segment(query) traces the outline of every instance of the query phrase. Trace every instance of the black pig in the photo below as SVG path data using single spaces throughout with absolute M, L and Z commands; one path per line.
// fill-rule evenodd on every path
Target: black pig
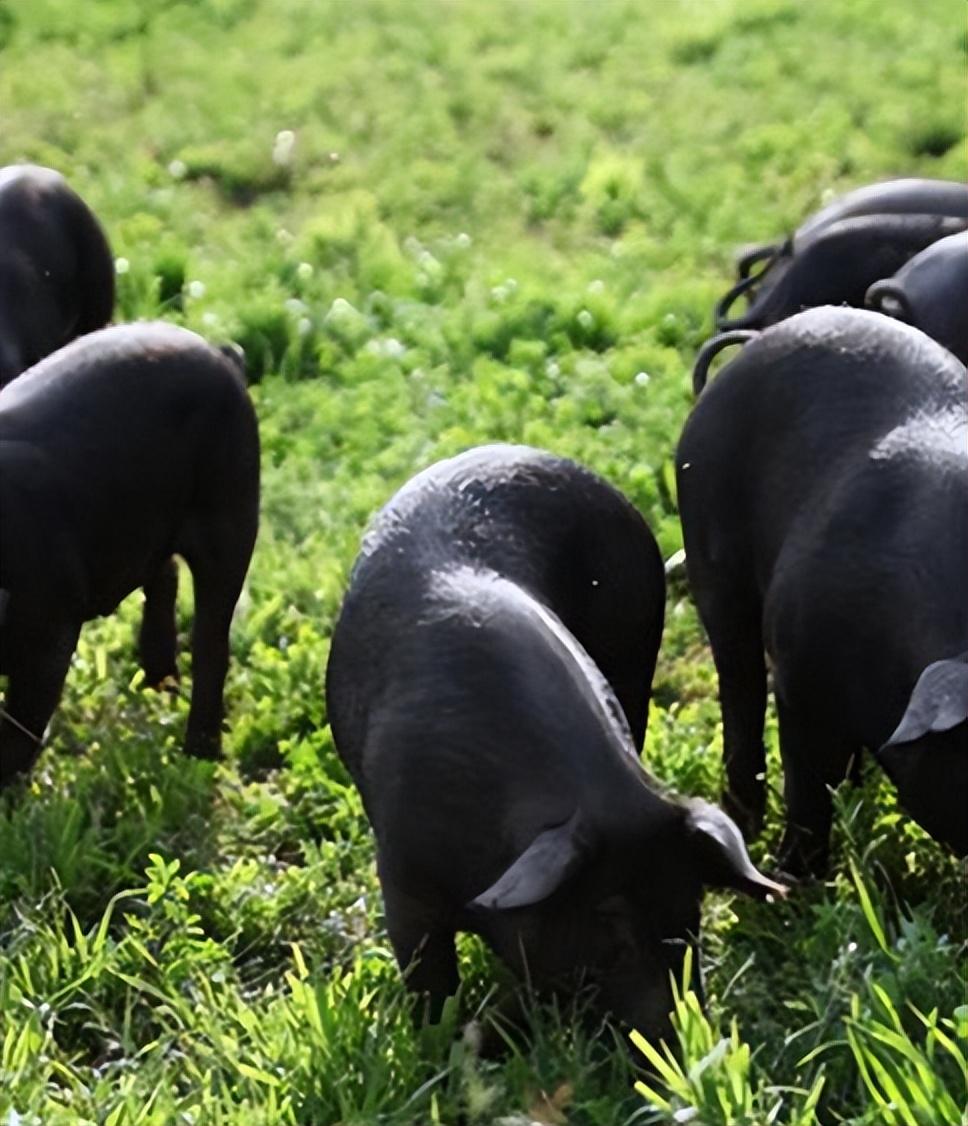
M 713 649 L 719 677 L 728 786 L 725 806 L 750 834 L 761 825 L 765 802 L 763 728 L 767 684 L 764 648 L 772 663 L 785 779 L 787 826 L 781 858 L 789 871 L 820 871 L 825 865 L 831 817 L 829 787 L 838 784 L 864 747 L 874 751 L 898 787 L 899 800 L 926 829 L 961 853 L 968 851 L 968 684 L 963 660 L 968 644 L 968 372 L 951 354 L 916 329 L 869 311 L 823 308 L 799 314 L 751 339 L 702 394 L 684 428 L 677 454 L 678 493 L 690 583 Z
M 964 363 L 968 363 L 968 234 L 958 233 L 935 242 L 913 258 L 892 278 L 876 282 L 868 291 L 866 299 L 868 306 L 917 327 L 945 346 Z
M 56 171 L 32 165 L 13 165 L 0 169 L 0 386 L 75 337 L 105 326 L 112 316 L 115 295 L 114 262 L 105 234 L 93 213 Z
M 768 267 L 779 255 L 804 249 L 817 234 L 834 223 L 850 218 L 866 215 L 912 214 L 949 216 L 968 219 L 968 187 L 962 182 L 917 178 L 905 178 L 866 185 L 849 191 L 830 202 L 803 222 L 792 237 L 778 242 L 760 244 L 745 251 L 737 261 L 737 269 L 741 279 L 751 276 L 752 266 L 764 260 Z
M 716 306 L 716 323 L 719 328 L 763 328 L 807 307 L 838 302 L 862 307 L 867 288 L 880 276 L 888 276 L 887 263 L 896 263 L 889 273 L 893 273 L 928 244 L 968 226 L 968 186 L 961 183 L 923 179 L 903 179 L 859 187 L 832 202 L 804 222 L 789 240 L 753 247 L 738 259 L 739 281 Z M 741 295 L 749 301 L 748 309 L 740 316 L 729 317 L 729 310 Z M 764 266 L 754 275 L 752 267 L 762 261 Z
M 144 587 L 145 605 L 140 637 L 141 657 L 147 681 L 154 685 L 175 674 L 175 553 L 187 561 L 194 583 L 193 690 L 184 750 L 193 755 L 212 758 L 219 753 L 223 682 L 227 671 L 229 625 L 251 556 L 258 521 L 259 445 L 255 415 L 235 363 L 191 332 L 159 323 L 108 328 L 73 342 L 20 376 L 0 392 L 0 668 L 10 679 L 0 726 L 0 785 L 28 770 L 39 752 L 41 737 L 56 705 L 82 622 L 111 612 L 133 589 Z
M 490 446 L 435 465 L 405 486 L 381 513 L 363 545 L 335 631 L 327 675 L 327 703 L 336 746 L 360 790 L 376 836 L 389 935 L 411 989 L 429 994 L 432 1017 L 458 985 L 455 931 L 477 932 L 513 968 L 540 988 L 559 988 L 581 971 L 599 988 L 602 1007 L 648 1032 L 664 1029 L 670 1005 L 669 972 L 681 966 L 684 948 L 697 935 L 702 884 L 729 885 L 760 896 L 784 891 L 754 870 L 735 825 L 714 806 L 671 801 L 640 766 L 619 700 L 589 654 L 595 649 L 614 670 L 623 668 L 624 655 L 638 654 L 631 713 L 642 716 L 661 630 L 664 582 L 656 545 L 642 519 L 613 488 L 575 464 L 526 447 Z

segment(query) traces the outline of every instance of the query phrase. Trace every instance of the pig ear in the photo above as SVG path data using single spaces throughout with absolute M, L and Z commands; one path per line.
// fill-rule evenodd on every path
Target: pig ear
M 468 907 L 498 910 L 528 906 L 544 900 L 557 890 L 579 867 L 587 851 L 579 830 L 579 815 L 577 811 L 567 822 L 541 832 L 495 883 L 471 902 Z
M 788 889 L 762 875 L 754 866 L 749 857 L 740 831 L 730 817 L 717 807 L 698 799 L 687 803 L 686 827 L 690 846 L 697 860 L 701 879 L 706 885 L 733 888 L 758 898 L 785 897 Z
M 903 717 L 884 747 L 912 742 L 926 734 L 943 732 L 968 719 L 968 651 L 958 657 L 934 662 L 922 672 L 913 690 Z

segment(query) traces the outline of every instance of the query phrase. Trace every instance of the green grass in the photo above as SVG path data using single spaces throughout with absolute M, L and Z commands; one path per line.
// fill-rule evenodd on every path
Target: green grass
M 955 1124 L 965 1112 L 965 873 L 899 814 L 876 772 L 839 802 L 832 877 L 772 906 L 711 894 L 705 915 L 706 1016 L 684 992 L 676 1017 L 683 1052 L 651 1061 L 581 1029 L 570 1013 L 535 1006 L 531 1031 L 497 1030 L 491 986 L 505 977 L 475 940 L 461 944 L 465 991 L 440 1028 L 414 1031 L 383 927 L 368 823 L 332 747 L 321 686 L 332 625 L 365 522 L 406 478 L 435 459 L 487 440 L 526 441 L 584 461 L 622 488 L 648 518 L 667 556 L 679 548 L 671 453 L 690 401 L 688 371 L 739 244 L 777 236 L 839 189 L 895 174 L 963 177 L 965 33 L 946 0 L 731 0 L 459 2 L 370 0 L 0 0 L 0 163 L 26 158 L 59 167 L 102 216 L 121 264 L 119 296 L 122 317 L 165 316 L 246 348 L 263 432 L 263 528 L 234 631 L 225 763 L 187 763 L 178 752 L 187 699 L 142 690 L 133 654 L 139 597 L 84 631 L 48 746 L 24 800 L 0 799 L 0 1124 L 424 1124 L 614 1126 L 617 1122 Z M 646 755 L 653 770 L 686 793 L 717 796 L 721 737 L 711 661 L 685 590 L 673 582 Z M 777 799 L 754 858 L 768 868 L 782 821 Z M 186 575 L 179 613 L 187 636 L 192 602 Z

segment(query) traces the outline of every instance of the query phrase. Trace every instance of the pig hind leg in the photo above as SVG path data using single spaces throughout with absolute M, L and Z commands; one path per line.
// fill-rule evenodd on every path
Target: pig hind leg
M 842 736 L 807 720 L 777 697 L 777 707 L 780 730 L 781 755 L 783 760 L 786 813 L 786 828 L 780 850 L 780 865 L 786 871 L 795 876 L 821 875 L 827 867 L 832 816 L 831 790 L 845 780 L 860 757 L 860 749 Z
M 223 716 L 223 690 L 229 662 L 229 630 L 251 557 L 258 525 L 258 464 L 256 451 L 249 466 L 243 458 L 226 457 L 222 465 L 216 463 L 207 482 L 207 493 L 188 522 L 179 548 L 192 573 L 195 601 L 192 637 L 192 690 L 184 752 L 198 758 L 218 758 L 221 753 L 221 727 Z
M 723 799 L 724 807 L 748 839 L 761 831 L 765 810 L 765 753 L 763 736 L 767 691 L 767 680 L 761 628 L 761 611 L 757 599 L 737 597 L 736 592 L 718 589 L 715 598 L 700 598 L 699 608 L 712 648 L 718 675 L 723 725 L 724 755 L 727 783 Z
M 229 664 L 229 636 L 232 617 L 248 566 L 255 535 L 227 518 L 215 519 L 208 527 L 207 543 L 186 553 L 186 560 L 192 572 L 195 602 L 192 636 L 192 691 L 184 751 L 195 758 L 220 758 L 224 684 Z
M 178 582 L 177 563 L 172 557 L 163 562 L 144 586 L 145 601 L 139 638 L 140 661 L 148 686 L 159 687 L 167 680 L 176 680 L 178 675 L 176 659 L 177 655 L 175 609 Z

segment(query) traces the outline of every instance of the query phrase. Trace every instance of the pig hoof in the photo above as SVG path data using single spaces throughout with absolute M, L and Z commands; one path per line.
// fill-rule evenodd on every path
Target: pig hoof
M 823 878 L 827 871 L 829 858 L 827 851 L 806 846 L 801 842 L 781 845 L 778 861 L 781 878 L 786 877 L 800 883 Z
M 199 760 L 218 761 L 222 759 L 223 755 L 220 744 L 214 741 L 199 741 L 186 742 L 183 750 L 185 755 Z
M 180 681 L 177 671 L 168 671 L 157 674 L 149 673 L 146 669 L 145 674 L 145 685 L 155 691 L 176 695 L 179 691 Z
M 0 765 L 0 793 L 13 796 L 16 801 L 26 792 L 29 776 L 29 769 L 6 770 Z

